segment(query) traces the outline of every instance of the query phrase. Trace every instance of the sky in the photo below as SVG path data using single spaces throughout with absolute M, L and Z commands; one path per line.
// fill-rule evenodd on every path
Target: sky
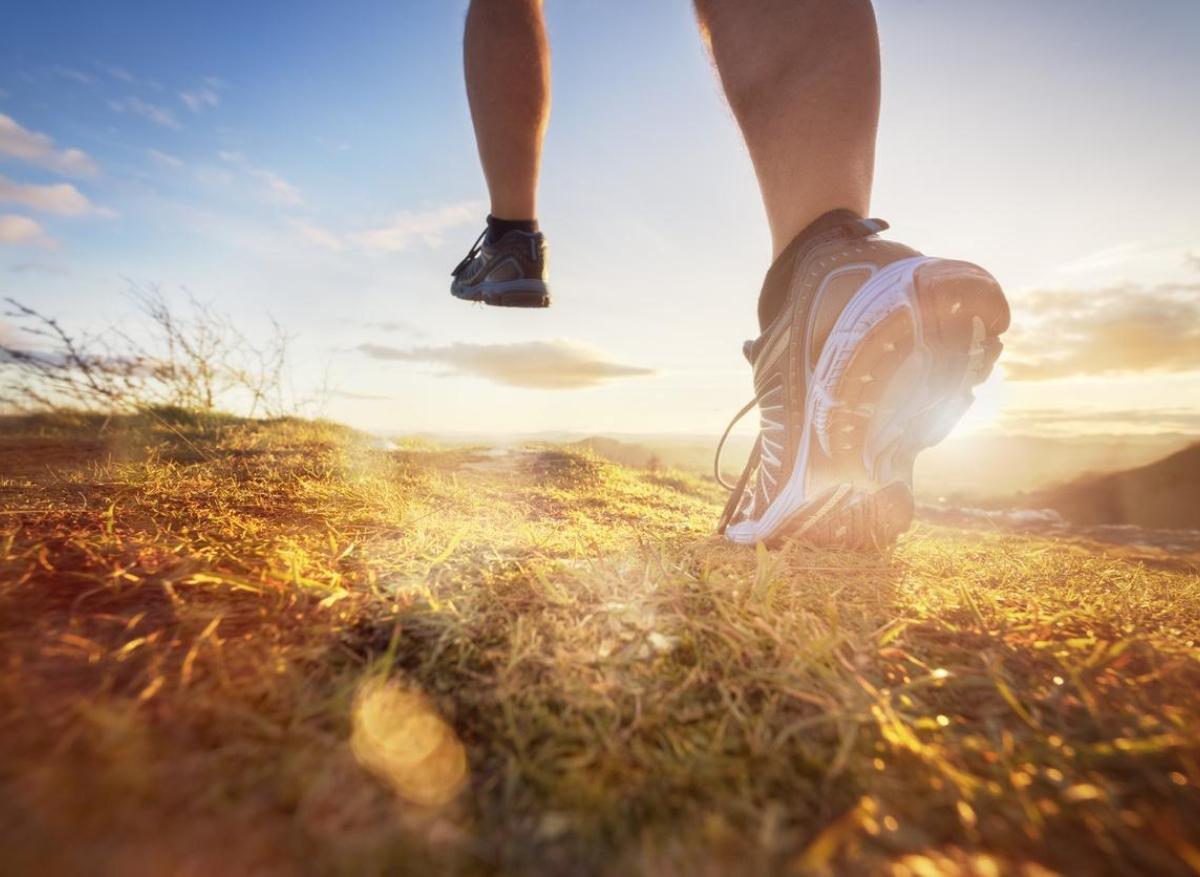
M 80 329 L 134 326 L 128 284 L 157 285 L 176 299 L 188 293 L 231 316 L 248 336 L 266 333 L 272 316 L 293 334 L 294 383 L 305 396 L 323 387 L 327 417 L 386 432 L 714 434 L 753 392 L 740 343 L 756 334 L 755 302 L 771 249 L 753 172 L 683 0 L 546 0 L 553 55 L 554 101 L 545 154 L 539 218 L 549 237 L 554 308 L 534 312 L 469 306 L 448 295 L 449 272 L 480 231 L 487 204 L 463 91 L 460 44 L 465 0 L 361 0 L 348 6 L 317 2 L 6 2 L 0 15 L 0 291 Z M 1015 312 L 1006 355 L 959 431 L 1047 432 L 1200 431 L 1200 114 L 1194 110 L 1200 83 L 1200 3 L 1182 0 L 1136 4 L 1114 0 L 878 0 L 884 92 L 872 213 L 891 222 L 889 235 L 928 253 L 975 261 L 993 271 L 1007 291 Z

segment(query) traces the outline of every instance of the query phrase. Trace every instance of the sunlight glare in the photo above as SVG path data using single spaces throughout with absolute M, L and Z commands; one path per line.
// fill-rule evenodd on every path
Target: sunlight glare
M 359 763 L 389 785 L 401 797 L 413 803 L 425 806 L 441 806 L 450 802 L 464 786 L 467 774 L 465 752 L 453 729 L 439 717 L 424 695 L 392 681 L 372 679 L 361 686 L 354 700 L 351 748 Z
M 973 390 L 975 401 L 950 433 L 949 438 L 959 437 L 992 430 L 997 427 L 1006 407 L 1007 395 L 1003 374 L 996 368 L 984 383 L 977 385 Z

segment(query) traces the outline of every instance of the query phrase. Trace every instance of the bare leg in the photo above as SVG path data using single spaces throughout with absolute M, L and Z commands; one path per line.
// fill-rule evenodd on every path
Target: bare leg
M 549 113 L 550 95 L 550 63 L 541 0 L 472 0 L 467 16 L 464 40 L 464 62 L 468 97 L 482 166 L 490 194 L 492 216 L 505 219 L 532 219 L 536 217 L 536 194 L 541 149 Z
M 831 209 L 846 208 L 865 217 L 869 205 L 879 107 L 879 52 L 877 30 L 870 0 L 695 0 L 702 32 L 710 47 L 725 93 L 742 131 L 757 175 L 772 235 L 775 257 L 813 220 Z

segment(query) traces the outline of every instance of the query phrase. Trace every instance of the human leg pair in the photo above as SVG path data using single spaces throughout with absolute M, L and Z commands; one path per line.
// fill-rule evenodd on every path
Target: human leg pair
M 700 26 L 755 168 L 770 229 L 774 258 L 758 301 L 761 336 L 744 347 L 754 371 L 755 403 L 762 422 L 750 460 L 733 489 L 719 528 L 734 542 L 774 542 L 797 537 L 843 544 L 887 543 L 908 526 L 912 511 L 911 482 L 914 455 L 944 437 L 972 401 L 971 388 L 985 379 L 1001 349 L 998 337 L 1008 326 L 1008 306 L 992 275 L 969 263 L 924 256 L 911 248 L 877 237 L 887 223 L 868 219 L 879 105 L 880 60 L 876 27 L 870 0 L 695 0 Z M 536 227 L 536 195 L 542 142 L 549 111 L 549 52 L 540 0 L 474 0 L 468 15 L 465 48 L 469 99 L 492 208 L 488 230 L 455 271 L 454 295 L 500 305 L 548 305 L 544 239 Z

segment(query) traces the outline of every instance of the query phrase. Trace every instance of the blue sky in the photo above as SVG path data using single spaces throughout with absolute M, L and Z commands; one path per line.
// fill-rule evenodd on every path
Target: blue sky
M 447 274 L 482 225 L 484 194 L 462 90 L 460 48 L 464 2 L 254 3 L 8 3 L 0 33 L 0 216 L 0 289 L 84 327 L 128 318 L 127 279 L 192 291 L 256 331 L 271 313 L 297 335 L 298 383 L 331 382 L 330 416 L 386 430 L 712 432 L 750 391 L 739 342 L 754 333 L 754 301 L 770 249 L 753 175 L 683 1 L 547 0 L 556 78 L 541 205 L 551 244 L 556 307 L 542 314 L 463 306 L 446 295 Z M 894 235 L 928 252 L 980 261 L 1001 279 L 1016 306 L 1012 349 L 1027 367 L 996 376 L 966 430 L 1036 424 L 1036 412 L 1078 411 L 1076 428 L 1125 429 L 1120 412 L 1141 410 L 1137 428 L 1200 425 L 1200 354 L 1188 356 L 1200 316 L 1200 214 L 1197 170 L 1200 4 L 1189 2 L 883 0 L 878 5 L 884 61 L 884 96 L 874 213 L 891 221 Z M 493 361 L 500 344 L 583 363 L 581 377 L 568 389 L 522 386 Z M 588 366 L 612 361 L 653 372 L 593 381 Z M 363 353 L 362 344 L 397 353 L 383 360 Z

